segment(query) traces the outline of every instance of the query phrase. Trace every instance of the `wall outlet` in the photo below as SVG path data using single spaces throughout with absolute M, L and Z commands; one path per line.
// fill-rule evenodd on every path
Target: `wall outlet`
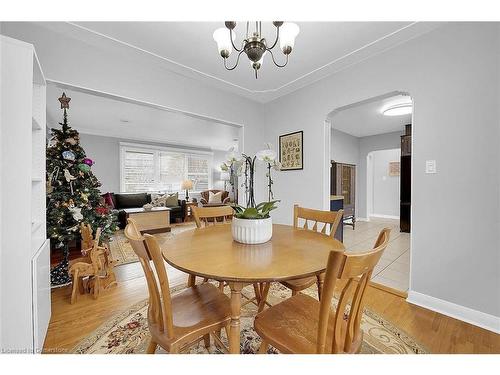
M 427 160 L 426 163 L 425 173 L 429 174 L 433 174 L 437 173 L 436 164 L 436 160 Z

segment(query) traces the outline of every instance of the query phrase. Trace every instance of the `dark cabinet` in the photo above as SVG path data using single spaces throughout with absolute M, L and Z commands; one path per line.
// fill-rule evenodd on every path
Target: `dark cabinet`
M 412 154 L 411 145 L 411 124 L 405 126 L 405 134 L 401 136 L 400 184 L 400 231 L 409 233 L 411 225 L 410 219 L 411 217 L 411 152 Z
M 352 164 L 340 163 L 333 161 L 331 163 L 331 195 L 339 195 L 343 197 L 344 220 L 345 224 L 352 225 L 354 228 L 355 222 L 355 192 L 356 170 L 356 166 Z

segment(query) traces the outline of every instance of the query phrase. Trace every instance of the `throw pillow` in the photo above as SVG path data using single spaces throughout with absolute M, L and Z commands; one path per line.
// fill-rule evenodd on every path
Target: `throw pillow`
M 174 207 L 179 206 L 178 199 L 178 193 L 173 193 L 175 194 L 171 194 L 166 197 L 165 204 L 166 207 Z
M 209 191 L 209 199 L 208 203 L 211 204 L 218 203 L 222 203 L 222 192 L 219 192 L 214 194 L 213 192 Z
M 151 205 L 154 207 L 165 207 L 166 204 L 167 194 L 162 195 L 160 194 L 156 194 L 151 196 Z

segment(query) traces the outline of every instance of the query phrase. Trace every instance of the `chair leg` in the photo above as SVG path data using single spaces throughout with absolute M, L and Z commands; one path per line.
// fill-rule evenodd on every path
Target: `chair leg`
M 210 348 L 210 334 L 206 334 L 203 336 L 204 344 L 207 350 Z
M 76 301 L 76 297 L 78 285 L 79 276 L 78 275 L 78 270 L 75 270 L 75 271 L 72 276 L 73 276 L 72 289 L 71 297 L 70 302 L 72 305 Z
M 154 354 L 156 350 L 157 346 L 157 343 L 152 340 L 154 339 L 151 339 L 146 351 L 147 354 Z
M 268 343 L 263 339 L 259 349 L 258 354 L 267 354 L 268 347 Z
M 298 295 L 296 294 L 299 293 L 295 290 L 292 290 L 292 296 Z

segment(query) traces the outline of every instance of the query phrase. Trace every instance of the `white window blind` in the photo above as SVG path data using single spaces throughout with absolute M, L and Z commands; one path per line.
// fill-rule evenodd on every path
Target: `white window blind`
M 188 150 L 157 148 L 152 146 L 121 144 L 121 191 L 126 192 L 145 192 L 149 191 L 168 192 L 182 192 L 181 187 L 182 181 L 188 179 L 193 181 L 193 192 L 199 192 L 204 190 L 208 190 L 211 186 L 211 172 L 212 154 Z

